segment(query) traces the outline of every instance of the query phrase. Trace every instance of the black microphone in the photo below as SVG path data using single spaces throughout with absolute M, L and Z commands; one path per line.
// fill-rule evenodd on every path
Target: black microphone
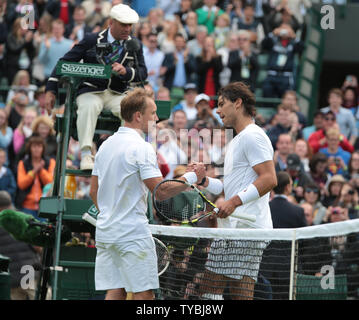
M 136 39 L 132 39 L 125 41 L 124 46 L 125 50 L 131 52 L 137 52 L 139 51 L 141 47 L 140 42 Z
M 131 53 L 133 53 L 135 66 L 138 71 L 138 75 L 141 83 L 141 86 L 144 87 L 144 83 L 142 78 L 141 77 L 139 69 L 137 54 L 137 52 L 139 52 L 141 48 L 141 43 L 136 39 L 132 38 L 132 39 L 125 41 L 124 46 L 125 50 Z

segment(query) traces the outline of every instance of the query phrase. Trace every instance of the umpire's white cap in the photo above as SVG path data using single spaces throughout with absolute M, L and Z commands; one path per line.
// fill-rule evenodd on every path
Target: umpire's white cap
M 113 6 L 110 12 L 110 17 L 122 23 L 127 24 L 133 24 L 138 22 L 139 20 L 139 16 L 136 11 L 131 8 L 127 5 L 122 4 L 118 4 L 114 6 Z

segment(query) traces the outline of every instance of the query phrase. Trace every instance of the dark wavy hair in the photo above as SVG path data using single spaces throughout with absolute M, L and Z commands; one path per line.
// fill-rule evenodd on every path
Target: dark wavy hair
M 317 153 L 313 155 L 309 162 L 309 167 L 311 172 L 316 172 L 316 167 L 318 163 L 323 162 L 327 162 L 327 156 L 324 154 L 320 152 L 317 152 Z
M 249 116 L 254 117 L 256 116 L 256 112 L 255 105 L 256 102 L 254 93 L 250 89 L 250 87 L 243 82 L 232 82 L 225 86 L 220 89 L 217 95 L 225 98 L 233 103 L 238 99 L 242 99 L 243 104 L 245 113 Z
M 31 157 L 31 146 L 34 145 L 42 145 L 43 147 L 42 157 L 44 157 L 46 149 L 46 144 L 45 140 L 41 137 L 36 135 L 33 136 L 32 135 L 26 143 L 25 148 L 25 153 Z

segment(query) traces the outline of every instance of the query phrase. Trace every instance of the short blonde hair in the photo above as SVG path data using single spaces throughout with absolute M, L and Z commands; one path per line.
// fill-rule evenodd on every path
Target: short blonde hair
M 333 127 L 329 128 L 326 132 L 326 136 L 329 137 L 334 137 L 338 138 L 340 137 L 340 133 L 339 129 L 335 127 Z
M 134 90 L 129 92 L 121 102 L 121 118 L 127 122 L 131 122 L 133 119 L 133 115 L 137 112 L 141 112 L 139 113 L 144 114 L 147 107 L 147 99 L 151 99 L 151 96 L 149 92 L 142 88 L 135 88 Z
M 12 86 L 18 86 L 20 82 L 20 79 L 23 77 L 27 77 L 28 83 L 30 86 L 30 75 L 28 71 L 26 70 L 19 70 L 16 74 L 13 80 Z
M 56 132 L 55 132 L 53 120 L 48 116 L 42 115 L 44 116 L 39 116 L 33 121 L 32 126 L 32 130 L 33 132 L 37 132 L 39 125 L 42 123 L 46 125 L 50 128 L 50 133 L 51 135 L 55 135 Z
M 225 13 L 218 15 L 216 18 L 215 23 L 217 23 L 219 18 L 221 18 L 225 20 L 227 23 L 229 27 L 230 23 L 230 16 L 226 13 Z

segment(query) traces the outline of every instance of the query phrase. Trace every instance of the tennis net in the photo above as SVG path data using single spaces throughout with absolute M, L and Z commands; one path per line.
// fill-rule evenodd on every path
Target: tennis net
M 170 260 L 167 269 L 160 277 L 160 289 L 156 291 L 156 298 L 166 300 L 216 300 L 250 299 L 261 300 L 265 299 L 284 300 L 324 300 L 359 299 L 359 219 L 295 229 L 225 229 L 184 227 L 178 226 L 150 225 L 152 234 L 166 245 L 169 253 L 163 258 Z

